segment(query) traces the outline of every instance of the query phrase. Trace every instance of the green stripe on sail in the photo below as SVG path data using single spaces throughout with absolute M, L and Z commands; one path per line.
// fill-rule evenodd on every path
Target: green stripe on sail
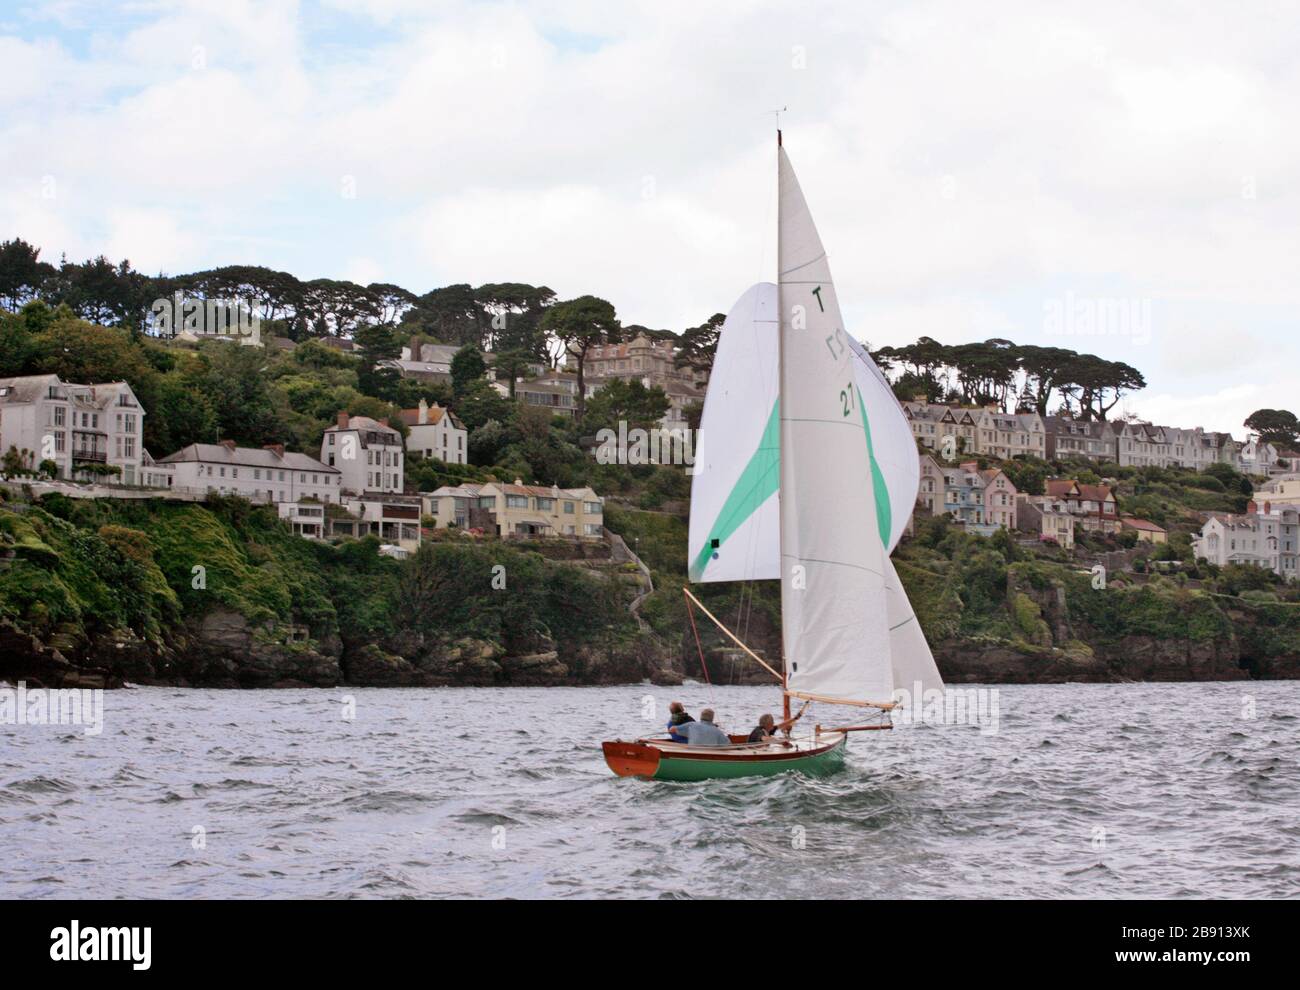
M 875 457 L 865 405 L 860 388 L 858 388 L 858 400 L 868 451 L 879 535 L 883 546 L 888 548 L 892 529 L 892 506 L 883 473 Z
M 780 425 L 778 400 L 774 406 L 757 448 L 728 496 L 699 553 L 691 568 L 690 575 L 692 580 L 699 581 L 712 557 L 714 540 L 718 540 L 719 548 L 779 487 L 779 457 Z

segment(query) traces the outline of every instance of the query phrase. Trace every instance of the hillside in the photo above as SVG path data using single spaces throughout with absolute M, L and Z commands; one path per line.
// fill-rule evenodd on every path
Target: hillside
M 1124 513 L 1138 513 L 1170 529 L 1169 542 L 1161 547 L 1135 543 L 1134 538 L 1082 538 L 1074 557 L 1003 532 L 988 538 L 968 534 L 944 520 L 918 517 L 915 537 L 903 540 L 893 558 L 940 668 L 949 681 L 1013 682 L 1151 680 L 1220 680 L 1300 676 L 1300 590 L 1256 568 L 1199 566 L 1192 556 L 1190 533 L 1200 525 L 1197 511 L 1241 511 L 1250 491 L 1248 480 L 1175 471 L 1076 465 L 1078 477 L 1100 481 L 1097 471 L 1120 482 L 1120 504 Z M 689 673 L 700 666 L 681 594 L 687 556 L 685 518 L 618 506 L 607 510 L 607 524 L 636 546 L 655 574 L 657 591 L 641 610 Z M 780 657 L 779 593 L 774 582 L 694 586 L 701 600 L 764 657 Z M 697 625 L 713 679 L 761 682 L 768 676 L 740 656 L 706 619 Z M 1024 478 L 1040 466 L 1019 461 L 1005 467 Z M 1104 586 L 1098 586 L 1094 566 L 1106 567 Z
M 676 677 L 638 630 L 626 606 L 637 590 L 636 577 L 609 560 L 553 561 L 540 552 L 465 537 L 431 540 L 407 561 L 379 556 L 375 539 L 332 545 L 295 537 L 268 511 L 233 498 L 199 505 L 76 501 L 48 495 L 39 504 L 0 502 L 0 679 L 26 678 L 49 684 L 99 686 L 122 682 L 243 687 L 279 686 L 611 683 Z

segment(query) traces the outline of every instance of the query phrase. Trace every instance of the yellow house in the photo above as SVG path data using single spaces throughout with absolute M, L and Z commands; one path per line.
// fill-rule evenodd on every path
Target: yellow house
M 514 484 L 494 482 L 443 487 L 424 496 L 426 514 L 434 519 L 437 528 L 453 526 L 505 537 L 560 536 L 594 539 L 603 538 L 603 499 L 588 487 L 577 489 L 525 485 L 517 478 Z
M 1132 530 L 1136 532 L 1139 541 L 1150 542 L 1154 544 L 1163 544 L 1167 542 L 1167 533 L 1163 528 L 1149 521 L 1125 515 L 1122 519 L 1122 526 L 1124 530 Z

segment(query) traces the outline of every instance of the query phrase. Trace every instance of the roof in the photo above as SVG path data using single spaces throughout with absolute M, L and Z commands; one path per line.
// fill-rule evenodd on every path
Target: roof
M 298 452 L 286 451 L 282 456 L 275 451 L 266 448 L 232 447 L 223 444 L 195 443 L 157 460 L 158 464 L 172 464 L 194 462 L 265 468 L 273 468 L 334 474 L 342 473 L 336 468 L 327 466 L 309 455 Z
M 380 366 L 396 368 L 400 373 L 416 373 L 446 375 L 450 373 L 450 362 L 438 361 L 417 361 L 406 359 L 391 359 L 379 362 Z
M 594 492 L 590 489 L 562 489 L 551 486 L 540 486 L 516 484 L 492 483 L 495 487 L 507 494 L 524 495 L 547 498 L 555 498 L 584 499 L 589 493 L 594 496 Z
M 413 427 L 421 425 L 437 425 L 442 419 L 444 413 L 449 417 L 451 426 L 458 429 L 464 429 L 463 425 L 454 413 L 436 404 L 427 406 L 428 420 L 426 424 L 421 424 L 419 420 L 420 408 L 400 410 L 399 415 L 402 421 L 408 426 Z
M 474 498 L 478 497 L 483 486 L 476 483 L 464 483 L 457 486 L 442 486 L 431 493 L 420 493 L 426 494 L 430 497 L 445 497 L 449 496 Z
M 1085 436 L 1091 438 L 1104 438 L 1110 431 L 1111 423 L 1093 420 L 1083 421 L 1060 416 L 1047 416 L 1045 420 L 1047 432 L 1056 435 L 1066 435 Z
M 404 348 L 408 356 L 402 360 L 410 360 L 416 363 L 423 363 L 450 364 L 456 353 L 460 350 L 460 346 L 434 343 L 418 341 L 419 358 L 415 358 L 411 347 Z
M 1050 497 L 1065 498 L 1077 494 L 1080 499 L 1101 502 L 1114 498 L 1114 494 L 1108 485 L 1081 484 L 1071 479 L 1053 479 L 1046 482 L 1046 492 Z
M 526 381 L 516 383 L 515 390 L 517 395 L 522 392 L 558 394 L 572 396 L 574 391 L 567 385 L 552 384 L 540 381 Z
M 333 424 L 324 431 L 325 433 L 343 431 L 375 431 L 383 433 L 392 433 L 400 436 L 399 431 L 370 417 L 357 415 L 358 416 L 349 416 L 347 427 L 340 427 L 337 423 Z
M 0 403 L 13 404 L 26 404 L 44 398 L 50 387 L 59 387 L 65 390 L 63 400 L 98 409 L 103 409 L 109 406 L 115 398 L 125 392 L 135 397 L 129 384 L 124 381 L 84 384 L 63 382 L 56 373 L 41 375 L 0 378 Z M 131 409 L 143 416 L 145 410 L 137 403 Z
M 0 378 L 0 392 L 5 392 L 0 397 L 0 402 L 19 404 L 33 402 L 40 398 L 51 385 L 62 385 L 56 374 L 4 378 Z
M 1122 525 L 1133 529 L 1157 533 L 1166 533 L 1165 529 L 1150 521 L 1134 517 L 1126 516 L 1121 518 Z

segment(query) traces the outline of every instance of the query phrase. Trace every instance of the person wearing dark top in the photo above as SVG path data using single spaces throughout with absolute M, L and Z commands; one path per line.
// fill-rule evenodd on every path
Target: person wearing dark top
M 678 701 L 670 702 L 669 708 L 670 718 L 667 724 L 667 728 L 670 738 L 678 742 L 687 742 L 686 737 L 675 731 L 676 727 L 695 721 L 686 711 L 682 703 Z
M 748 737 L 748 743 L 759 743 L 767 741 L 775 737 L 776 726 L 774 717 L 770 714 L 764 714 L 758 719 L 758 724 L 751 732 Z
M 805 702 L 797 714 L 789 719 L 778 724 L 771 714 L 765 714 L 760 717 L 757 725 L 748 736 L 748 743 L 759 743 L 769 741 L 777 741 L 776 731 L 783 731 L 788 735 L 793 724 L 801 718 L 809 703 Z

